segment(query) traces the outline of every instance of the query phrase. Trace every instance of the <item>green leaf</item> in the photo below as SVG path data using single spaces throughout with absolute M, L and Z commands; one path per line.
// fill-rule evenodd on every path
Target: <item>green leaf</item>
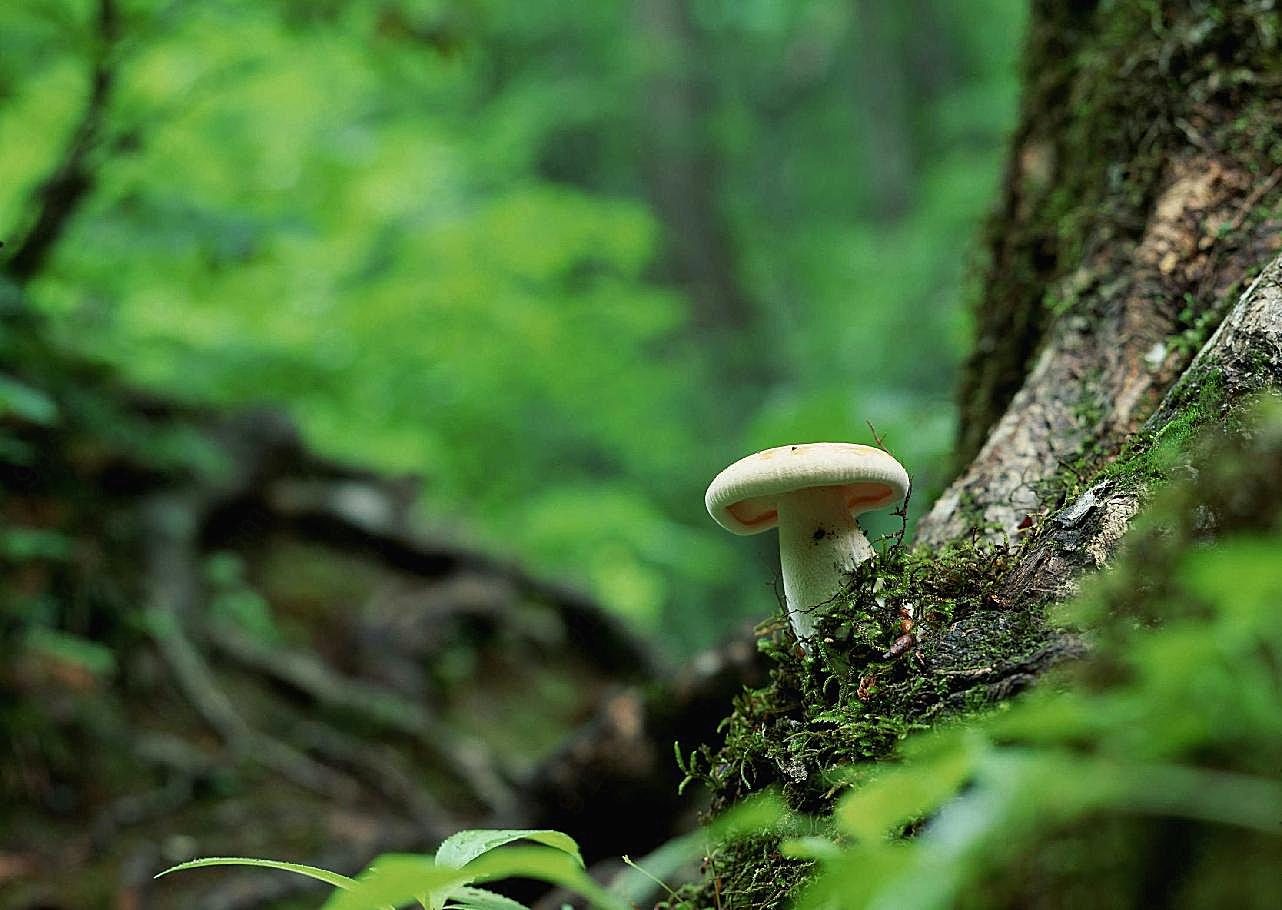
M 595 906 L 609 910 L 630 910 L 627 904 L 604 889 L 584 871 L 581 859 L 557 848 L 516 846 L 488 852 L 469 863 L 465 870 L 471 881 L 483 881 L 511 877 L 524 877 L 536 879 L 566 888 L 585 897 Z
M 162 871 L 154 877 L 159 878 L 174 872 L 198 868 L 218 866 L 247 866 L 287 871 L 321 881 L 341 889 L 351 888 L 357 885 L 356 881 L 346 876 L 313 866 L 264 859 L 237 857 L 210 857 L 185 862 Z
M 28 422 L 44 426 L 50 426 L 56 423 L 58 418 L 58 408 L 54 401 L 44 393 L 9 377 L 0 375 L 0 417 L 13 415 Z
M 25 561 L 41 559 L 50 560 L 65 560 L 71 555 L 73 542 L 67 535 L 55 530 L 42 528 L 14 527 L 0 531 L 0 556 L 17 561 Z
M 716 818 L 708 827 L 708 838 L 714 842 L 725 841 L 771 829 L 789 818 L 789 809 L 777 790 L 768 790 L 740 802 Z
M 822 860 L 831 860 L 839 858 L 844 854 L 840 846 L 828 838 L 816 836 L 803 837 L 784 840 L 780 845 L 780 852 L 787 857 L 797 859 Z
M 38 626 L 30 630 L 26 639 L 26 648 L 77 665 L 95 676 L 106 677 L 114 673 L 117 666 L 115 653 L 107 646 L 73 634 Z
M 563 832 L 547 829 L 473 829 L 459 832 L 445 840 L 436 851 L 436 863 L 442 867 L 459 869 L 485 853 L 518 840 L 531 840 L 559 850 L 573 857 L 582 869 L 584 865 L 577 842 Z
M 919 854 L 920 850 L 914 843 L 891 842 L 865 846 L 856 846 L 843 852 L 825 865 L 824 872 L 807 883 L 794 902 L 798 910 L 828 910 L 876 906 L 894 907 L 898 910 L 906 910 L 902 902 L 875 903 L 876 898 L 881 897 L 888 883 L 894 883 Z
M 929 814 L 955 795 L 972 773 L 979 757 L 980 749 L 958 740 L 955 747 L 927 761 L 920 761 L 888 771 L 840 800 L 834 814 L 834 819 L 840 829 L 865 841 L 877 841 L 902 824 Z
M 526 905 L 500 894 L 488 890 L 470 886 L 459 886 L 451 890 L 446 909 L 456 907 L 462 910 L 530 910 Z
M 438 891 L 443 897 L 432 902 L 434 906 L 440 906 L 452 888 L 469 880 L 469 875 L 458 870 L 439 868 L 430 857 L 405 854 L 386 854 L 379 857 L 349 885 L 347 890 L 335 892 L 323 906 L 321 910 L 377 910 L 384 907 L 401 907 Z

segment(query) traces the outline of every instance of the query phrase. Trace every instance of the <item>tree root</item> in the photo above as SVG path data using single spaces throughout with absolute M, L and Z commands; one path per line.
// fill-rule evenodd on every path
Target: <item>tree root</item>
M 427 711 L 384 687 L 341 676 L 311 654 L 268 647 L 229 626 L 209 625 L 207 639 L 223 654 L 254 673 L 275 681 L 305 696 L 322 707 L 347 712 L 392 731 L 409 736 L 470 789 L 492 815 L 511 818 L 517 805 L 516 797 L 481 748 L 459 741 L 459 735 L 442 724 Z
M 1028 544 L 996 596 L 1003 610 L 1028 610 L 1074 595 L 1083 575 L 1109 564 L 1149 493 L 1146 478 L 1120 474 L 1097 481 L 1051 515 L 1043 517 L 1041 532 Z M 1216 383 L 1216 406 L 1222 413 L 1252 393 L 1268 388 L 1282 388 L 1282 256 L 1275 257 L 1241 296 L 1144 425 L 1143 432 L 1155 441 L 1197 401 L 1207 383 Z M 1011 696 L 1055 664 L 1083 655 L 1086 644 L 1073 634 L 1053 631 L 1035 654 L 1004 664 L 974 668 L 942 666 L 931 667 L 934 674 L 957 679 L 960 684 L 934 711 L 964 703 L 977 687 L 985 690 L 989 701 Z M 984 622 L 976 625 L 982 635 Z
M 250 727 L 215 681 L 214 675 L 184 631 L 184 617 L 193 614 L 198 592 L 193 539 L 197 512 L 191 497 L 178 494 L 158 494 L 144 508 L 148 561 L 149 588 L 145 614 L 153 642 L 182 694 L 235 757 L 263 765 L 300 787 L 325 796 L 353 798 L 360 789 L 354 780 L 310 758 L 287 744 Z

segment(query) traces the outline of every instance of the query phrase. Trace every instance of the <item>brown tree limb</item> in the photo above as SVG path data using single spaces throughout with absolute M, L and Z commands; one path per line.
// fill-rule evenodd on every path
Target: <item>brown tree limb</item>
M 267 518 L 304 538 L 352 553 L 367 553 L 387 566 L 425 577 L 441 577 L 464 571 L 503 579 L 515 592 L 551 606 L 565 626 L 568 637 L 578 645 L 585 658 L 613 674 L 644 679 L 654 671 L 654 658 L 648 647 L 615 616 L 577 589 L 538 577 L 513 562 L 500 560 L 462 546 L 423 535 L 399 518 L 391 505 L 375 506 L 379 493 L 374 484 L 337 476 L 303 481 L 281 479 L 265 484 L 266 494 L 250 502 L 243 498 L 225 501 L 210 523 L 221 526 L 215 536 L 230 535 L 229 522 L 267 510 Z
M 120 23 L 116 0 L 99 0 L 97 8 L 97 45 L 91 72 L 89 96 L 58 164 L 33 192 L 31 201 L 36 213 L 29 228 L 5 264 L 4 269 L 15 283 L 25 285 L 40 271 L 48 257 L 93 189 L 96 181 L 92 158 L 101 145 L 107 110 L 111 102 L 117 81 L 117 50 L 120 40 Z
M 300 787 L 324 795 L 354 796 L 360 787 L 351 778 L 317 762 L 287 744 L 251 727 L 235 708 L 188 637 L 184 625 L 198 599 L 194 550 L 195 512 L 189 500 L 179 494 L 157 494 L 143 510 L 147 518 L 148 590 L 146 611 L 153 639 L 182 694 L 236 757 L 263 765 Z

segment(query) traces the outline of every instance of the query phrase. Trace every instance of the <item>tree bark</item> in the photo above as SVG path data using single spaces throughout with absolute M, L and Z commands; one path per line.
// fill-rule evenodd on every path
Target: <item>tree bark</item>
M 1282 170 L 1262 150 L 1282 140 L 1282 85 L 1273 75 L 1274 49 L 1252 36 L 1278 22 L 1245 4 L 1229 4 L 1215 25 L 1181 2 L 1159 3 L 1151 16 L 1115 6 L 1034 3 L 1025 70 L 1026 100 L 1011 152 L 1004 199 L 988 230 L 990 266 L 978 305 L 979 338 L 962 389 L 961 450 L 977 446 L 974 457 L 918 524 L 914 544 L 934 552 L 976 536 L 1017 548 L 1018 557 L 999 582 L 987 618 L 967 618 L 941 634 L 981 639 L 1013 616 L 1040 617 L 1046 604 L 1073 594 L 1081 575 L 1106 566 L 1150 493 L 1148 479 L 1104 470 L 1178 421 L 1212 423 L 1254 391 L 1282 388 L 1282 222 L 1275 209 Z M 1082 652 L 1082 644 L 1062 634 L 1042 632 L 1037 653 L 982 668 L 942 659 L 932 669 L 958 679 L 958 692 L 977 686 L 999 699 L 1029 683 L 1041 669 Z M 1262 73 L 1248 93 L 1225 87 L 1226 71 Z M 1196 414 L 1210 388 L 1215 393 L 1208 413 Z M 1022 373 L 1018 386 L 999 378 Z
M 988 228 L 988 268 L 977 308 L 978 337 L 962 383 L 960 452 L 973 458 L 918 526 L 917 542 L 935 547 L 977 529 L 1011 536 L 1028 517 L 1057 506 L 1054 477 L 1067 467 L 1088 474 L 1115 455 L 1188 365 L 1203 338 L 1232 303 L 1230 292 L 1264 266 L 1279 247 L 1279 220 L 1269 204 L 1278 198 L 1278 167 L 1263 149 L 1275 146 L 1282 117 L 1282 96 L 1271 39 L 1260 37 L 1275 15 L 1238 3 L 1225 5 L 1222 18 L 1206 19 L 1193 5 L 1165 1 L 1149 12 L 1086 3 L 1035 3 L 1024 67 L 1025 101 L 1009 158 L 1002 205 Z
M 979 528 L 995 535 L 1014 536 L 1022 521 L 1055 505 L 1052 480 L 1066 465 L 1080 464 L 1084 470 L 1117 453 L 1125 440 L 1142 426 L 1163 394 L 1188 365 L 1192 351 L 1176 342 L 1186 288 L 1201 290 L 1200 305 L 1210 312 L 1221 306 L 1224 293 L 1245 278 L 1278 243 L 1278 222 L 1269 220 L 1257 225 L 1248 241 L 1228 250 L 1217 249 L 1219 235 L 1242 214 L 1256 184 L 1245 170 L 1221 163 L 1219 155 L 1193 153 L 1171 162 L 1167 181 L 1141 239 L 1119 252 L 1133 265 L 1121 275 L 1107 272 L 1120 250 L 1110 248 L 1106 262 L 1083 264 L 1067 281 L 1087 289 L 1079 307 L 1057 319 L 1026 381 L 973 460 L 918 525 L 917 542 L 934 547 Z
M 718 168 L 707 126 L 711 105 L 711 90 L 705 70 L 696 63 L 701 57 L 698 32 L 687 5 L 679 0 L 636 0 L 636 18 L 652 50 L 653 62 L 644 107 L 648 113 L 647 170 L 650 197 L 667 233 L 662 261 L 672 281 L 690 295 L 696 328 L 717 333 L 750 333 L 755 323 L 751 300 L 738 279 L 737 261 L 726 221 L 719 209 Z

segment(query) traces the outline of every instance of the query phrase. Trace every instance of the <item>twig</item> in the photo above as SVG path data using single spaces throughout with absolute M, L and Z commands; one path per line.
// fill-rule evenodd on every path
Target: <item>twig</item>
M 456 822 L 437 800 L 407 775 L 399 765 L 378 749 L 356 739 L 329 725 L 315 721 L 308 721 L 295 728 L 295 734 L 311 750 L 324 755 L 332 761 L 349 767 L 373 790 L 379 793 L 393 806 L 406 810 L 422 831 L 425 841 L 439 842 L 463 827 Z
M 99 0 L 97 19 L 97 49 L 93 65 L 89 98 L 58 165 L 38 186 L 31 197 L 38 211 L 31 225 L 4 267 L 15 284 L 24 284 L 37 274 L 94 186 L 96 176 L 90 166 L 90 157 L 99 145 L 106 111 L 112 98 L 117 79 L 117 61 L 114 53 L 120 40 L 118 11 L 115 0 Z
M 1246 197 L 1235 216 L 1226 226 L 1223 230 L 1229 233 L 1236 231 L 1243 223 L 1258 202 L 1282 180 L 1282 166 L 1279 166 L 1260 184 Z
M 869 429 L 875 443 L 877 447 L 889 453 L 889 450 L 884 443 L 883 439 L 876 430 L 870 419 L 865 421 Z

